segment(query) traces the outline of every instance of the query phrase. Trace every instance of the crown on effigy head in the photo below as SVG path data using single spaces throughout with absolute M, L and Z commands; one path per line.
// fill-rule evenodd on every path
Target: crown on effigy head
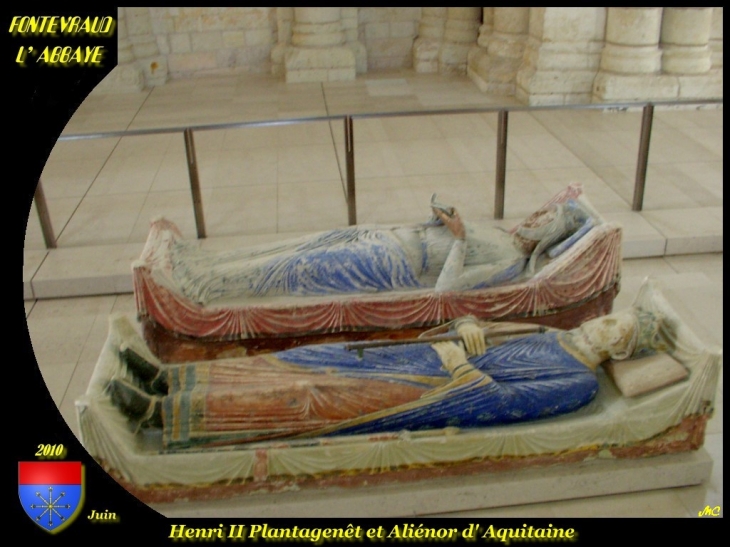
M 664 351 L 668 349 L 668 345 L 664 339 L 661 332 L 662 328 L 665 324 L 664 317 L 660 314 L 641 309 L 636 309 L 637 323 L 637 329 L 634 346 L 632 350 L 632 355 L 638 355 L 648 353 L 655 351 Z

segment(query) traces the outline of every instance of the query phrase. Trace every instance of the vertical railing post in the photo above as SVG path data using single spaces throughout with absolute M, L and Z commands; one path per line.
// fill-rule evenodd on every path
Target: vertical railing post
M 501 110 L 498 115 L 497 148 L 496 166 L 495 189 L 494 219 L 504 219 L 504 214 L 506 175 L 507 142 L 508 120 L 509 111 L 505 110 Z
M 641 211 L 643 208 L 643 204 L 647 171 L 649 150 L 653 120 L 654 105 L 650 103 L 643 107 L 642 121 L 636 174 L 633 198 L 632 207 L 632 211 Z
M 204 218 L 202 206 L 202 199 L 197 161 L 196 156 L 192 129 L 188 128 L 184 130 L 184 135 L 189 175 L 193 204 L 197 233 L 197 238 L 205 238 L 206 234 Z
M 39 217 L 42 233 L 46 247 L 46 248 L 53 249 L 57 247 L 57 244 L 53 230 L 41 180 L 39 179 L 35 190 L 34 197 L 37 212 Z
M 346 163 L 346 180 L 347 194 L 348 224 L 351 226 L 357 224 L 356 202 L 355 181 L 354 147 L 353 121 L 351 116 L 346 116 L 344 120 L 345 141 Z

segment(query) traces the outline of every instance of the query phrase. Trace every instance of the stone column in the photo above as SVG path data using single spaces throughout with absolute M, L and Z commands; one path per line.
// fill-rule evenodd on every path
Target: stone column
M 662 58 L 662 70 L 667 73 L 678 74 L 699 74 L 708 72 L 711 67 L 711 51 L 709 47 L 713 8 L 685 8 L 665 7 L 663 14 L 661 34 Z
M 607 9 L 606 34 L 606 42 L 601 58 L 600 69 L 594 83 L 593 98 L 597 102 L 650 99 L 674 99 L 678 93 L 678 84 L 676 78 L 660 74 L 662 54 L 659 45 L 663 8 L 620 8 L 612 7 Z
M 606 30 L 606 43 L 602 55 L 600 69 L 625 74 L 654 74 L 660 71 L 661 65 L 661 53 L 659 46 L 662 12 L 663 8 L 608 8 Z
M 482 23 L 479 28 L 477 42 L 470 50 L 467 57 L 467 76 L 478 86 L 481 91 L 500 94 L 498 91 L 492 91 L 487 83 L 487 76 L 489 64 L 488 46 L 494 30 L 494 13 L 497 8 L 490 7 L 482 8 Z
M 529 24 L 529 16 L 530 8 L 493 8 L 493 20 L 492 32 L 485 38 L 484 33 L 486 25 L 481 26 L 477 46 L 470 48 L 467 65 L 467 74 L 483 92 L 504 95 L 515 95 L 515 76 L 522 63 Z
M 160 53 L 156 39 L 153 32 L 149 8 L 126 8 L 126 21 L 127 31 L 138 66 L 143 72 L 146 84 L 151 86 L 162 85 L 167 81 L 168 74 L 166 57 Z
M 145 85 L 144 76 L 141 69 L 136 66 L 136 60 L 131 43 L 128 37 L 126 21 L 126 8 L 120 7 L 117 14 L 118 64 L 103 81 L 97 86 L 96 90 L 101 92 L 110 93 L 124 93 L 141 91 Z
M 359 41 L 358 28 L 358 8 L 352 7 L 343 8 L 341 13 L 342 17 L 342 24 L 345 35 L 345 44 L 352 50 L 355 57 L 356 65 L 356 73 L 367 73 L 367 50 L 364 44 Z
M 285 75 L 284 58 L 287 49 L 290 45 L 291 41 L 294 13 L 292 7 L 276 7 L 277 37 L 277 44 L 271 49 L 272 75 Z
M 713 14 L 710 41 L 710 47 L 712 51 L 712 69 L 723 68 L 723 7 L 715 7 L 713 10 Z
M 438 72 L 438 57 L 443 39 L 447 14 L 447 8 L 432 8 L 422 8 L 422 13 L 418 31 L 418 36 L 414 42 L 412 51 L 413 55 L 413 66 L 415 71 L 419 73 Z
M 479 28 L 479 35 L 477 41 L 478 46 L 488 48 L 488 40 L 492 33 L 494 25 L 494 16 L 495 8 L 491 7 L 484 7 L 482 10 L 482 24 Z
M 712 51 L 709 45 L 712 27 L 713 8 L 674 8 L 664 8 L 662 24 L 661 41 L 663 51 L 662 68 L 666 74 L 676 75 L 679 86 L 679 98 L 703 98 L 723 96 L 722 69 L 712 70 Z
M 118 47 L 118 64 L 121 65 L 132 63 L 135 59 L 131 43 L 128 37 L 125 12 L 126 8 L 121 7 L 118 8 L 117 25 Z
M 482 8 L 447 8 L 447 18 L 444 30 L 443 42 L 439 51 L 438 62 L 439 72 L 465 74 L 469 50 L 475 45 L 477 39 L 481 16 Z
M 517 73 L 515 95 L 518 99 L 531 105 L 550 104 L 577 104 L 590 102 L 593 82 L 597 72 L 603 47 L 606 16 L 606 8 L 530 8 L 528 36 L 522 63 Z
M 345 35 L 342 25 L 341 8 L 294 8 L 294 21 L 292 29 L 291 46 L 287 48 L 284 58 L 286 83 L 346 80 L 355 80 L 356 62 L 352 49 L 346 45 Z

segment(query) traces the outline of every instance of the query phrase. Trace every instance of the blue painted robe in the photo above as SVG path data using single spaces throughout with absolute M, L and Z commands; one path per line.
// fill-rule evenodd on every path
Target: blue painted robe
M 484 386 L 475 381 L 448 391 L 448 396 L 440 398 L 422 397 L 415 408 L 406 408 L 372 420 L 360 419 L 351 424 L 343 423 L 331 433 L 336 435 L 405 430 L 419 430 L 454 426 L 463 428 L 488 426 L 528 421 L 571 412 L 589 403 L 597 393 L 598 383 L 595 373 L 565 350 L 559 341 L 557 332 L 519 338 L 488 349 L 483 355 L 469 358 L 469 362 L 478 370 L 490 376 L 494 380 Z M 436 352 L 427 344 L 419 344 L 366 349 L 361 360 L 355 352 L 335 344 L 297 348 L 277 353 L 278 360 L 314 369 L 325 367 L 342 375 L 358 378 L 377 378 L 394 382 L 420 384 L 419 377 L 448 377 Z
M 428 343 L 366 349 L 361 358 L 342 344 L 304 346 L 281 352 L 227 361 L 182 365 L 168 370 L 169 394 L 163 398 L 163 443 L 167 448 L 224 445 L 279 438 L 292 438 L 434 429 L 452 426 L 463 428 L 492 426 L 533 420 L 571 412 L 590 402 L 599 388 L 595 374 L 561 346 L 560 334 L 548 333 L 519 338 L 488 349 L 484 355 L 470 358 L 471 374 L 454 383 L 450 374 L 443 369 L 439 356 Z
M 485 237 L 469 237 L 467 245 L 454 245 L 454 238 L 445 227 L 419 225 L 392 229 L 361 226 L 329 231 L 298 239 L 221 253 L 202 250 L 189 242 L 177 242 L 171 249 L 172 275 L 183 293 L 192 300 L 204 304 L 223 298 L 293 295 L 300 296 L 334 294 L 367 293 L 436 287 L 442 290 L 463 290 L 489 287 L 509 282 L 519 276 L 528 259 L 513 245 L 511 235 L 491 228 Z M 472 269 L 465 279 L 461 279 L 465 267 Z

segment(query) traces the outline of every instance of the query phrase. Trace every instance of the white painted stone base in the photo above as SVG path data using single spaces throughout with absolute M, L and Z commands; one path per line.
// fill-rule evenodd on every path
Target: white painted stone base
M 596 460 L 572 465 L 439 479 L 425 481 L 350 489 L 330 488 L 311 491 L 296 491 L 277 494 L 258 494 L 226 500 L 151 505 L 154 509 L 169 518 L 217 518 L 326 517 L 399 517 L 438 514 L 616 494 L 694 485 L 709 479 L 713 462 L 703 447 L 696 452 L 628 460 Z

